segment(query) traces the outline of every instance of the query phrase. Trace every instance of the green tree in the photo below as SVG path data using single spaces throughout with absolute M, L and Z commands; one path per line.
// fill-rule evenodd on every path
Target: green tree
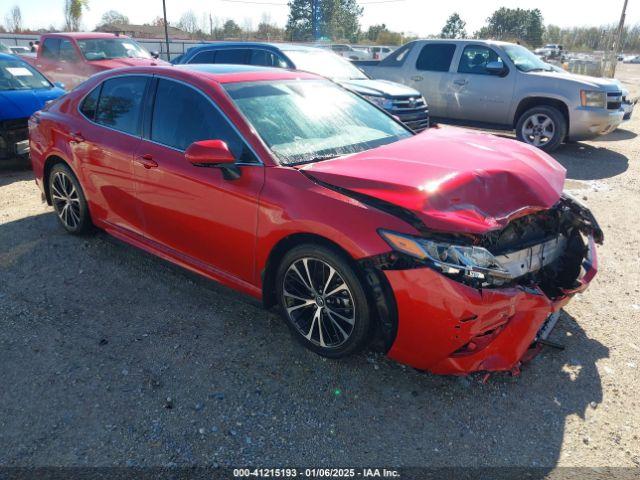
M 65 31 L 76 31 L 80 30 L 80 25 L 83 11 L 88 9 L 88 0 L 65 0 L 64 8 L 65 20 Z
M 467 38 L 467 33 L 465 28 L 467 23 L 462 19 L 458 13 L 453 13 L 447 20 L 440 34 L 441 38 L 454 39 Z
M 359 20 L 362 14 L 363 10 L 358 4 L 356 0 L 318 0 L 320 12 L 319 28 L 321 36 L 340 40 L 344 39 L 353 42 L 357 41 L 360 30 Z M 313 41 L 312 0 L 289 0 L 289 15 L 286 28 L 288 38 L 297 41 Z
M 115 10 L 110 10 L 103 13 L 100 21 L 100 25 L 122 25 L 129 24 L 129 18 L 125 15 Z
M 238 37 L 242 32 L 240 27 L 234 20 L 230 19 L 224 23 L 222 28 L 222 32 L 225 38 L 229 38 Z
M 476 32 L 476 37 L 481 38 L 490 38 L 500 40 L 516 40 L 524 42 L 533 47 L 541 46 L 544 32 L 543 17 L 539 9 L 528 10 L 519 8 L 513 9 L 502 7 L 494 12 L 492 16 L 487 19 L 487 25 Z
M 379 35 L 383 32 L 389 32 L 385 24 L 380 24 L 378 25 L 371 25 L 368 29 L 365 35 L 366 39 L 372 42 L 377 42 Z

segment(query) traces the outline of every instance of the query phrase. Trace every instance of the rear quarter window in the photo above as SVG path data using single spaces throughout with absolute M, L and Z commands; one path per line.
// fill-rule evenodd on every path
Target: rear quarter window
M 408 43 L 398 49 L 392 53 L 379 63 L 380 66 L 391 67 L 399 67 L 403 65 L 406 59 L 409 55 L 415 44 L 413 43 Z

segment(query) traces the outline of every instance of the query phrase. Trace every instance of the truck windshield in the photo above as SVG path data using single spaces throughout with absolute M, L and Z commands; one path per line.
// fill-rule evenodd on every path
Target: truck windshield
M 290 165 L 314 162 L 363 151 L 410 137 L 412 133 L 386 114 L 356 95 L 326 80 L 263 82 L 227 84 L 225 89 L 238 107 L 282 164 Z
M 546 63 L 526 48 L 519 45 L 505 45 L 503 47 L 506 53 L 518 70 L 526 72 L 537 71 L 553 71 L 549 64 Z
M 294 64 L 296 69 L 313 73 L 335 80 L 363 80 L 368 78 L 362 71 L 357 68 L 349 61 L 331 52 L 319 50 L 283 50 L 287 56 L 291 59 Z
M 77 41 L 79 47 L 86 60 L 91 61 L 120 58 L 143 58 L 148 59 L 152 57 L 144 48 L 131 39 L 127 38 L 122 38 L 104 39 L 83 39 Z
M 10 60 L 0 59 L 0 91 L 19 90 L 48 89 L 54 87 L 44 76 L 28 64 L 18 59 Z

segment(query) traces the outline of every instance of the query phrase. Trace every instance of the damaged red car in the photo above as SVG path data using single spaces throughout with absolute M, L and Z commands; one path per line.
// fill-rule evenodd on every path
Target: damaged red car
M 595 243 L 602 243 L 603 235 L 590 211 L 562 191 L 566 170 L 544 152 L 518 142 L 457 128 L 434 128 L 417 135 L 373 104 L 327 80 L 300 72 L 245 66 L 190 65 L 183 67 L 140 67 L 100 73 L 32 117 L 29 123 L 32 160 L 38 186 L 68 232 L 81 235 L 95 226 L 128 243 L 262 300 L 267 307 L 278 307 L 295 337 L 313 352 L 339 359 L 367 346 L 383 350 L 391 359 L 439 374 L 464 374 L 477 371 L 512 371 L 535 350 L 553 326 L 555 314 L 575 294 L 584 290 L 597 271 Z

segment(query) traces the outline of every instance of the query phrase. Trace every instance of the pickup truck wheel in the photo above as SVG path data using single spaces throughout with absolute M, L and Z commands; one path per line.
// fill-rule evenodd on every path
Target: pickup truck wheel
M 69 167 L 60 163 L 54 166 L 49 176 L 49 190 L 52 204 L 57 215 L 58 219 L 67 232 L 76 235 L 86 233 L 91 229 L 92 223 L 90 217 L 87 203 L 82 189 L 78 180 Z
M 304 244 L 294 248 L 285 255 L 278 269 L 276 277 L 276 287 L 282 313 L 295 338 L 309 349 L 323 356 L 336 359 L 350 355 L 363 347 L 369 338 L 370 326 L 370 311 L 366 294 L 359 278 L 347 258 L 328 248 L 313 244 Z
M 518 120 L 516 127 L 516 135 L 519 140 L 539 148 L 547 152 L 555 150 L 561 143 L 566 136 L 567 128 L 567 123 L 563 115 L 557 108 L 549 106 L 538 106 L 525 111 Z

